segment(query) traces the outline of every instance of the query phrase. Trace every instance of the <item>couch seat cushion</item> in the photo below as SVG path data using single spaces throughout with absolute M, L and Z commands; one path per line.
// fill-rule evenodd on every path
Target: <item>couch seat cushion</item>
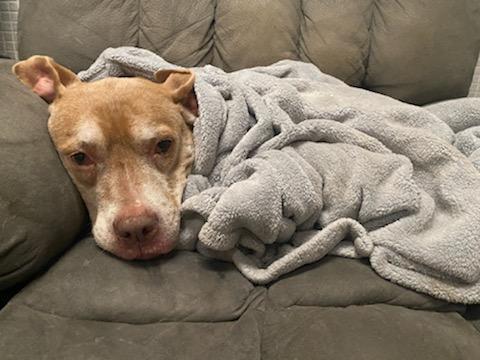
M 40 354 L 47 359 L 212 359 L 344 359 L 349 358 L 402 360 L 406 358 L 470 360 L 480 358 L 480 335 L 473 325 L 462 318 L 458 311 L 465 311 L 463 306 L 448 304 L 394 285 L 378 277 L 364 261 L 330 257 L 292 273 L 267 287 L 255 286 L 246 280 L 231 264 L 211 260 L 193 252 L 179 251 L 155 260 L 143 262 L 124 262 L 97 248 L 91 237 L 79 242 L 45 273 L 30 284 L 13 298 L 0 313 L 0 347 L 3 359 L 31 359 Z
M 78 243 L 72 250 L 68 252 L 49 270 L 47 274 L 26 288 L 16 297 L 16 301 L 38 311 L 76 319 L 142 324 L 146 323 L 172 321 L 227 321 L 238 318 L 249 304 L 258 296 L 258 290 L 236 270 L 232 264 L 211 261 L 194 252 L 179 251 L 155 260 L 127 262 L 117 258 L 99 249 L 92 238 L 86 238 Z

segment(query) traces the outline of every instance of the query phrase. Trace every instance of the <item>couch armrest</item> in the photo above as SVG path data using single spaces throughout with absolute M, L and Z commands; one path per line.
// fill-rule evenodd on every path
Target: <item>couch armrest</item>
M 6 289 L 14 285 L 27 280 L 72 243 L 85 222 L 85 212 L 83 204 L 61 163 L 48 135 L 47 128 L 48 111 L 47 104 L 19 82 L 10 70 L 14 62 L 9 60 L 0 60 L 0 219 L 0 290 Z

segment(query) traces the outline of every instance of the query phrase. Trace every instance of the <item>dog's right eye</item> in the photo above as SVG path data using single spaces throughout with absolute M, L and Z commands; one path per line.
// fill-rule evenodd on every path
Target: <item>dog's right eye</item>
M 172 144 L 172 140 L 166 139 L 165 140 L 159 141 L 156 146 L 156 152 L 160 154 L 164 154 L 167 153 L 170 148 Z
M 71 158 L 77 165 L 82 166 L 87 166 L 93 164 L 93 162 L 91 158 L 86 154 L 83 152 L 78 152 L 72 155 L 71 154 Z

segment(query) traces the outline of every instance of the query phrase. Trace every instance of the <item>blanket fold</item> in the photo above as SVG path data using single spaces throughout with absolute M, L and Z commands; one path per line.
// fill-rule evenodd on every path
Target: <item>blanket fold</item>
M 352 257 L 369 257 L 372 268 L 381 276 L 404 286 L 450 302 L 480 303 L 480 197 L 479 150 L 480 102 L 453 101 L 456 106 L 437 104 L 424 108 L 406 104 L 379 94 L 351 87 L 306 63 L 284 60 L 272 65 L 227 73 L 212 66 L 194 69 L 197 76 L 195 88 L 200 114 L 194 125 L 195 161 L 184 192 L 182 227 L 179 247 L 199 251 L 209 256 L 232 261 L 247 278 L 256 283 L 265 284 L 305 264 L 313 262 L 328 254 Z M 107 76 L 143 76 L 151 79 L 156 69 L 176 67 L 151 52 L 136 48 L 125 47 L 105 50 L 91 68 L 78 74 L 83 81 L 92 81 Z

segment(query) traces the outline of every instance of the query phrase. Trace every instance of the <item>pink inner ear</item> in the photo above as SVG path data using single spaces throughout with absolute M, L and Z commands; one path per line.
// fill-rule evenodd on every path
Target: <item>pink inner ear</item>
M 55 98 L 56 94 L 55 90 L 54 81 L 50 78 L 44 75 L 40 75 L 37 79 L 35 84 L 33 88 L 33 91 L 48 102 L 52 102 Z
M 194 91 L 192 90 L 188 95 L 186 99 L 184 100 L 183 105 L 193 114 L 198 117 L 199 116 L 197 99 L 196 98 Z

